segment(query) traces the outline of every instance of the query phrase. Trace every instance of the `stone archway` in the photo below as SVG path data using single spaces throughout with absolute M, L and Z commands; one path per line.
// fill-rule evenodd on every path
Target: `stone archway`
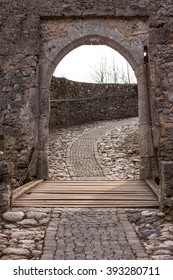
M 57 27 L 57 22 L 49 21 L 50 20 L 43 22 L 42 29 L 42 47 L 39 65 L 39 89 L 40 113 L 38 133 L 39 138 L 38 141 L 38 177 L 46 179 L 48 178 L 48 159 L 47 154 L 48 150 L 49 120 L 50 109 L 49 98 L 49 88 L 52 76 L 55 69 L 64 56 L 74 49 L 82 45 L 107 45 L 120 53 L 130 64 L 136 75 L 138 84 L 139 104 L 139 130 L 140 146 L 141 168 L 140 172 L 141 176 L 141 179 L 151 177 L 151 162 L 154 155 L 153 153 L 150 123 L 148 98 L 147 77 L 145 73 L 144 60 L 144 44 L 147 45 L 147 30 L 144 38 L 139 35 L 129 42 L 129 35 L 122 32 L 121 22 L 115 31 L 112 20 L 106 21 L 104 25 L 99 26 L 99 20 L 85 21 L 75 22 L 75 26 L 77 29 L 72 36 L 70 27 L 71 19 L 64 28 L 65 23 L 62 21 L 59 28 L 62 28 L 61 33 Z M 93 30 L 97 30 L 98 31 L 93 33 Z

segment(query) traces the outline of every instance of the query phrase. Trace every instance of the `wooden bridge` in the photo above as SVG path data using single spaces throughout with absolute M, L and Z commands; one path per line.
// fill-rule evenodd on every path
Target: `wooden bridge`
M 145 182 L 143 181 L 45 181 L 39 180 L 41 181 L 34 181 L 27 184 L 14 191 L 12 202 L 13 206 L 18 207 L 56 207 L 60 208 L 69 207 L 102 207 L 109 208 L 114 207 L 129 208 L 139 208 L 146 207 L 144 208 L 158 207 L 159 205 L 157 194 L 157 189 L 153 182 L 149 180 Z

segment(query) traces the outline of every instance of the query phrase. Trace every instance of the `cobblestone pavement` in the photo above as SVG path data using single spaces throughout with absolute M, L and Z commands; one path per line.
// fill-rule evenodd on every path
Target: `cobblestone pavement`
M 60 214 L 60 211 L 55 209 L 52 214 L 51 220 L 45 238 L 45 246 L 43 252 L 42 259 L 72 259 L 82 260 L 89 259 L 97 259 L 95 260 L 104 259 L 148 259 L 148 257 L 134 230 L 132 226 L 128 221 L 126 213 L 124 209 L 113 209 L 109 210 L 93 209 L 64 209 L 61 213 L 61 218 L 59 218 Z
M 88 208 L 84 209 L 77 208 L 73 209 L 21 208 L 13 208 L 12 211 L 3 214 L 3 219 L 0 224 L 0 259 L 3 260 L 33 259 L 31 260 L 48 259 L 143 259 L 165 260 L 173 259 L 173 218 L 162 213 L 155 209 L 122 209 L 118 208 L 102 209 L 97 208 L 92 210 Z
M 134 179 L 139 179 L 139 156 L 138 133 L 138 118 L 132 118 L 119 121 L 98 122 L 90 124 L 78 126 L 74 126 L 70 128 L 65 128 L 52 131 L 50 135 L 49 164 L 50 178 L 53 180 L 106 180 L 112 179 L 119 180 Z
M 5 260 L 12 259 L 115 259 L 173 259 L 173 217 L 164 214 L 157 209 L 101 209 L 97 208 L 93 209 L 66 208 L 62 209 L 38 208 L 12 208 L 12 210 L 3 214 L 3 218 L 0 224 L 0 259 Z M 104 178 L 105 181 L 116 175 L 116 179 L 125 179 L 138 178 L 139 162 L 139 155 L 137 139 L 137 119 L 133 119 L 113 122 L 102 122 L 64 129 L 52 132 L 50 136 L 50 174 L 52 179 L 57 180 L 70 180 L 78 178 L 85 178 L 93 179 Z M 89 153 L 94 162 L 91 168 L 85 159 Z M 80 174 L 77 169 L 82 164 L 81 161 L 85 161 L 85 166 L 88 166 L 87 172 L 83 166 Z M 91 141 L 91 145 L 84 150 L 86 141 Z M 92 171 L 97 165 L 97 172 Z M 81 152 L 77 153 L 78 147 Z M 79 159 L 79 166 L 77 163 Z
M 49 175 L 52 180 L 72 180 L 72 178 L 69 172 L 67 165 L 67 149 L 69 153 L 69 145 L 70 145 L 84 133 L 85 133 L 90 130 L 96 126 L 97 126 L 97 123 L 94 123 L 90 124 L 83 125 L 77 126 L 75 126 L 67 128 L 61 128 L 53 131 L 52 130 L 50 134 L 49 145 Z
M 91 180 L 98 180 L 96 179 L 102 180 L 106 180 L 107 178 L 105 173 L 102 167 L 99 163 L 99 157 L 97 147 L 97 143 L 101 137 L 103 137 L 107 131 L 109 131 L 115 127 L 117 123 L 117 122 L 113 121 L 111 122 L 105 123 L 105 125 L 99 125 L 95 128 L 92 129 L 88 132 L 83 133 L 81 136 L 71 143 L 70 144 L 67 150 L 67 166 L 70 174 L 73 179 L 78 180 L 86 180 L 84 179 Z

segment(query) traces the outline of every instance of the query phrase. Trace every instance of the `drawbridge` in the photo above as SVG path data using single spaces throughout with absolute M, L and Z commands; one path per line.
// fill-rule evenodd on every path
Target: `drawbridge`
M 81 208 L 85 207 L 94 208 L 112 208 L 116 207 L 125 208 L 155 208 L 159 206 L 157 185 L 155 185 L 153 181 L 149 180 L 143 181 L 137 180 L 139 181 L 46 181 L 40 180 L 30 182 L 17 189 L 13 192 L 12 203 L 13 207 L 39 207 L 62 208 L 70 208 L 74 207 Z

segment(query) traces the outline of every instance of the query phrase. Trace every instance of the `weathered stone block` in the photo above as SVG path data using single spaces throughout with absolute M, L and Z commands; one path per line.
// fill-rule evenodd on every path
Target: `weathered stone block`
M 150 33 L 150 42 L 153 43 L 162 44 L 166 43 L 169 39 L 169 31 L 165 28 L 159 28 L 155 29 L 152 29 Z
M 7 255 L 12 255 L 10 254 L 19 255 L 29 256 L 30 254 L 29 250 L 27 249 L 19 248 L 9 247 L 5 249 L 2 251 L 2 254 Z
M 23 219 L 25 215 L 23 211 L 17 211 L 15 212 L 9 211 L 4 213 L 3 214 L 3 219 L 9 222 L 15 222 L 13 223 L 21 221 Z
M 37 178 L 39 179 L 43 179 L 47 180 L 49 177 L 48 159 L 48 154 L 47 150 L 38 150 L 37 168 Z
M 147 8 L 150 4 L 151 0 L 130 0 L 130 5 L 131 3 L 132 7 L 139 8 Z
M 8 210 L 10 206 L 11 200 L 11 171 L 7 163 L 3 162 L 0 162 L 0 215 L 1 217 L 1 213 Z
M 168 212 L 172 212 L 173 214 L 173 161 L 167 162 L 169 161 L 162 161 L 161 164 L 161 206 L 162 210 Z
M 168 96 L 168 100 L 171 102 L 173 102 L 173 88 L 172 91 L 169 91 Z
M 141 157 L 140 160 L 140 179 L 143 180 L 148 179 L 146 178 L 151 178 L 152 174 L 151 175 L 152 171 L 151 158 L 147 158 L 147 157 L 145 158 Z

